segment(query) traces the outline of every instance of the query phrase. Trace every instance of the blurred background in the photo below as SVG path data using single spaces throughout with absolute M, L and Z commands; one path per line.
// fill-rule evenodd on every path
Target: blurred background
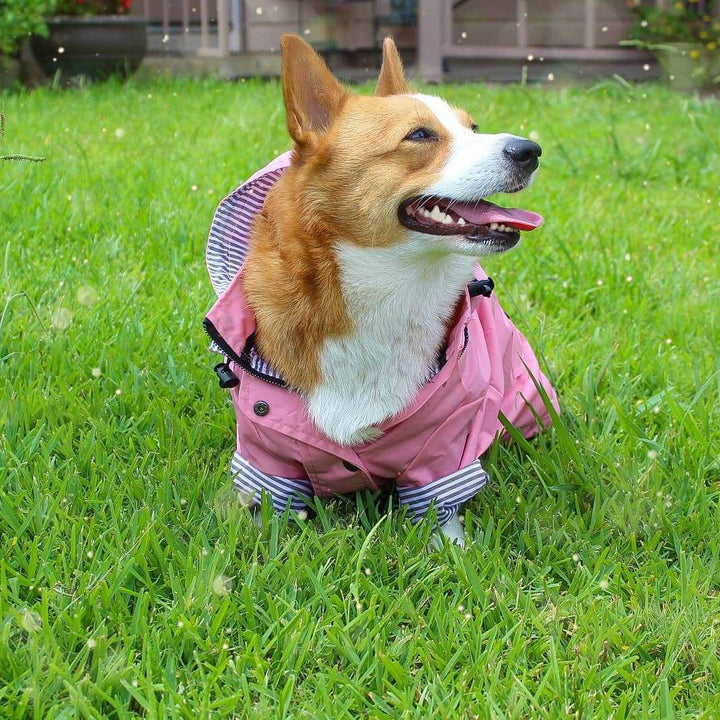
M 425 81 L 462 80 L 552 82 L 619 75 L 634 81 L 661 77 L 681 87 L 713 87 L 720 74 L 717 49 L 720 30 L 718 3 L 713 0 L 361 0 L 5 0 L 0 3 L 0 53 L 4 52 L 3 82 L 40 83 L 61 73 L 67 83 L 74 77 L 108 74 L 121 65 L 127 71 L 150 75 L 215 76 L 228 79 L 279 74 L 279 43 L 282 33 L 296 32 L 322 52 L 333 70 L 345 80 L 361 81 L 374 76 L 378 65 L 380 41 L 386 34 L 393 34 L 414 77 Z

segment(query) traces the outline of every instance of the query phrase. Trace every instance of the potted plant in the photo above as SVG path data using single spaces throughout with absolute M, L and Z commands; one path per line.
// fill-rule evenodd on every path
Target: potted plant
M 654 53 L 671 85 L 680 89 L 694 89 L 711 87 L 720 83 L 720 19 L 717 14 L 717 0 L 677 0 L 668 2 L 667 7 L 644 3 L 640 0 L 630 0 L 629 4 L 637 19 L 631 31 L 632 38 L 622 44 L 642 47 Z
M 143 18 L 129 15 L 131 0 L 54 0 L 54 14 L 47 19 L 48 33 L 46 38 L 35 34 L 31 39 L 32 51 L 39 64 L 48 75 L 52 76 L 59 70 L 64 78 L 83 76 L 92 79 L 105 79 L 115 73 L 129 76 L 138 68 L 147 50 L 147 21 Z

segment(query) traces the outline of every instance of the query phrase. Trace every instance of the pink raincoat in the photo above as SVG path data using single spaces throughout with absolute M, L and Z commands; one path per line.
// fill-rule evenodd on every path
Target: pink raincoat
M 379 439 L 357 447 L 344 447 L 329 439 L 309 421 L 305 397 L 288 387 L 254 349 L 255 319 L 243 292 L 242 273 L 253 217 L 262 207 L 267 193 L 291 162 L 289 151 L 250 178 L 219 205 L 212 225 L 206 256 L 212 282 L 219 298 L 206 317 L 205 326 L 213 341 L 213 348 L 227 357 L 216 369 L 224 387 L 229 387 L 237 416 L 237 448 L 230 466 L 238 489 L 255 502 L 263 491 L 269 493 L 278 512 L 288 505 L 297 510 L 304 506 L 303 497 L 324 497 L 366 489 L 396 487 L 400 501 L 408 506 L 411 515 L 419 519 L 433 504 L 440 524 L 448 522 L 460 504 L 474 495 L 489 479 L 478 458 L 504 430 L 498 416 L 501 411 L 527 438 L 535 434 L 551 419 L 535 383 L 540 384 L 557 410 L 557 397 L 527 341 L 504 313 L 480 267 L 461 300 L 462 310 L 438 366 L 407 408 L 378 426 L 385 432 Z

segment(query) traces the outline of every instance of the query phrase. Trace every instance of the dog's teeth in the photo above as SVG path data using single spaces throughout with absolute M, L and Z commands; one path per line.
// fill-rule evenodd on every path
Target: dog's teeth
M 431 216 L 432 219 L 438 221 L 442 221 L 442 216 L 443 218 L 444 213 L 441 212 L 438 205 L 435 205 L 432 211 Z
M 442 221 L 444 225 L 449 225 L 454 224 L 452 219 L 449 215 L 445 214 Z
M 496 223 L 491 223 L 490 225 L 490 229 L 493 230 L 497 230 L 498 228 L 498 224 Z
M 461 226 L 465 226 L 466 224 L 466 222 L 464 218 L 460 217 L 459 216 L 458 223 Z
M 420 209 L 420 214 L 424 217 L 429 218 L 431 214 L 430 215 L 430 211 L 426 208 L 424 207 Z

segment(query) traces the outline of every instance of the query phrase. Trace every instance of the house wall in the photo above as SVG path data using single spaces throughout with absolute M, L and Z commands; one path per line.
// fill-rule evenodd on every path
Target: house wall
M 251 0 L 245 0 L 247 50 L 253 52 L 279 49 L 280 36 L 287 32 L 297 33 L 317 44 L 351 50 L 373 47 L 373 12 L 376 6 L 380 15 L 387 9 L 387 0 Z M 517 40 L 516 0 L 469 0 L 454 11 L 453 42 L 475 45 L 515 45 Z M 527 0 L 527 41 L 529 46 L 580 46 L 584 44 L 585 0 Z M 614 46 L 626 36 L 633 18 L 626 6 L 626 0 L 596 0 L 595 42 L 597 47 Z M 135 0 L 133 13 L 143 14 L 146 1 L 151 19 L 159 22 L 163 16 L 163 2 L 167 2 L 170 22 L 181 22 L 183 0 Z M 378 34 L 392 33 L 401 47 L 414 47 L 416 40 L 415 28 L 401 28 L 382 25 Z M 200 0 L 189 0 L 191 22 L 200 22 Z M 208 0 L 211 18 L 215 16 L 215 1 Z

